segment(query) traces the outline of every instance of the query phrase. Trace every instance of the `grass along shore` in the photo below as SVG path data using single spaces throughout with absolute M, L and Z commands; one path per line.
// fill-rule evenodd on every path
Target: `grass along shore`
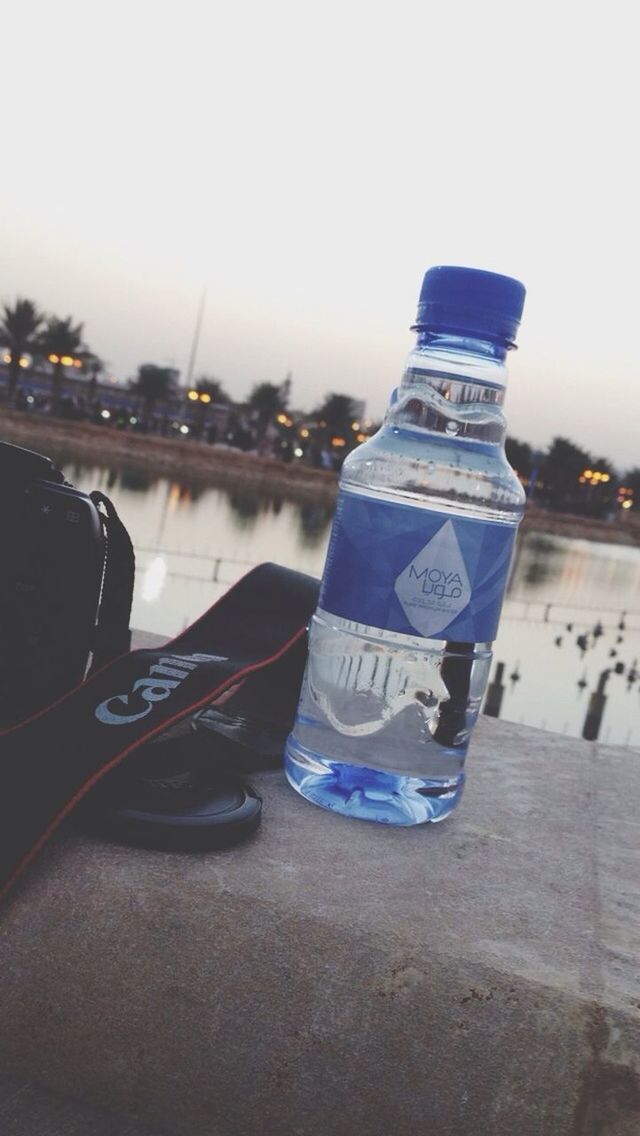
M 298 502 L 313 501 L 331 505 L 336 498 L 337 474 L 293 463 L 289 464 L 191 440 L 156 437 L 80 422 L 31 415 L 1 407 L 0 412 L 0 440 L 31 448 L 50 457 L 59 465 L 68 467 L 75 462 L 105 466 L 118 470 L 137 470 L 148 475 L 192 482 L 201 486 L 241 489 Z M 522 524 L 522 531 L 612 543 L 640 546 L 640 517 L 621 513 L 611 522 L 547 511 L 529 503 Z

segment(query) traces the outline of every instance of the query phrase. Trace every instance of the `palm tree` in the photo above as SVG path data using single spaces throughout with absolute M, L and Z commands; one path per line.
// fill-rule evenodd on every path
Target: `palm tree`
M 289 378 L 279 385 L 267 382 L 260 383 L 255 385 L 248 399 L 248 406 L 256 412 L 256 420 L 258 439 L 258 449 L 262 448 L 268 427 L 280 413 L 284 411 L 287 407 L 290 389 L 290 380 Z
M 532 468 L 532 448 L 528 443 L 520 441 L 514 437 L 508 436 L 505 442 L 505 451 L 507 459 L 510 464 L 519 476 L 526 482 L 529 478 Z
M 202 376 L 197 380 L 195 388 L 199 397 L 194 409 L 195 411 L 194 433 L 197 438 L 202 438 L 205 432 L 210 407 L 221 404 L 228 405 L 231 401 L 223 386 L 222 382 L 212 377 Z M 212 436 L 216 435 L 215 429 Z
M 80 356 L 82 363 L 82 369 L 89 379 L 88 387 L 90 400 L 92 403 L 95 399 L 98 377 L 105 371 L 105 364 L 103 360 L 91 351 L 83 351 Z
M 202 376 L 197 382 L 195 388 L 199 394 L 209 394 L 212 403 L 222 403 L 229 404 L 230 398 L 224 389 L 223 383 L 219 380 L 212 377 Z
M 24 354 L 33 351 L 37 340 L 37 334 L 43 318 L 33 301 L 18 297 L 13 307 L 3 304 L 3 317 L 0 323 L 0 340 L 10 353 L 8 394 L 9 400 L 13 401 L 19 383 L 21 358 Z
M 329 436 L 342 435 L 346 439 L 350 439 L 353 415 L 353 402 L 350 397 L 342 394 L 332 393 L 327 396 L 322 404 L 315 413 L 318 419 L 324 422 Z
M 87 350 L 82 338 L 84 325 L 81 323 L 74 326 L 71 317 L 64 319 L 49 315 L 44 329 L 39 336 L 38 345 L 39 353 L 53 364 L 53 371 L 52 394 L 54 411 L 59 408 L 65 369 L 68 363 L 63 361 L 85 354 Z
M 139 366 L 137 378 L 130 383 L 131 390 L 138 394 L 143 400 L 146 413 L 151 414 L 157 402 L 167 402 L 174 393 L 176 372 L 170 368 L 147 363 Z

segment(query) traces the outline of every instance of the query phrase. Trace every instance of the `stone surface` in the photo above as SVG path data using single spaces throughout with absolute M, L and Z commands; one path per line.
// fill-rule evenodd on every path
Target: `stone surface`
M 154 1136 L 148 1130 L 129 1120 L 125 1120 L 86 1105 L 68 1097 L 63 1097 L 30 1083 L 24 1079 L 0 1073 L 0 1131 L 3 1136 Z
M 603 747 L 484 718 L 479 725 L 469 756 L 467 792 L 457 813 L 441 825 L 399 830 L 344 819 L 303 802 L 275 772 L 252 778 L 264 797 L 264 821 L 255 838 L 233 850 L 192 857 L 136 851 L 68 835 L 51 843 L 0 915 L 0 1046 L 5 1070 L 176 1136 L 339 1136 L 343 1134 L 459 1136 L 637 1136 L 640 1131 L 640 895 L 640 758 L 635 751 Z

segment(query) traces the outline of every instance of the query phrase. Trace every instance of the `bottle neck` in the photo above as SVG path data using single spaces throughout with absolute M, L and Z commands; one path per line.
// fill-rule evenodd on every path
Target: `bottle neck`
M 506 434 L 506 423 L 502 409 L 507 379 L 506 356 L 509 347 L 503 343 L 440 332 L 419 331 L 415 348 L 409 356 L 401 384 L 393 394 L 385 420 L 386 425 L 494 445 L 502 445 Z
M 454 357 L 465 356 L 476 359 L 504 363 L 508 352 L 514 346 L 502 340 L 483 338 L 451 332 L 419 329 L 416 338 L 416 350 L 433 353 L 441 353 L 450 354 Z

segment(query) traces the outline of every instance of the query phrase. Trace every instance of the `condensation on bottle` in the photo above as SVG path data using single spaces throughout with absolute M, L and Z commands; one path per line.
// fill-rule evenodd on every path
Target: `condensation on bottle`
M 425 273 L 414 328 L 418 338 L 379 432 L 345 459 L 318 607 L 309 627 L 309 654 L 296 719 L 285 750 L 285 771 L 290 784 L 309 801 L 352 817 L 403 826 L 441 821 L 459 804 L 464 785 L 466 752 L 487 684 L 497 626 L 526 494 L 504 455 L 506 424 L 503 411 L 507 352 L 514 347 L 524 303 L 525 287 L 513 278 L 472 268 L 437 266 Z

